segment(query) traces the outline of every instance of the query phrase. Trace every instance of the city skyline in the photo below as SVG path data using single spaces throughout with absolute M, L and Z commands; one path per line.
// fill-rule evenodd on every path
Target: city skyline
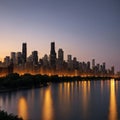
M 27 52 L 28 48 L 27 43 L 22 43 L 21 51 L 17 52 L 16 51 L 12 51 L 10 54 L 10 56 L 5 56 L 3 62 L 0 62 L 0 75 L 3 76 L 8 74 L 10 73 L 27 74 L 25 73 L 36 74 L 47 75 L 52 76 L 50 75 L 67 76 L 94 76 L 98 77 L 98 76 L 102 77 L 106 77 L 110 76 L 119 75 L 119 71 L 118 70 L 115 74 L 115 70 L 114 66 L 112 66 L 109 68 L 106 67 L 106 63 L 107 62 L 97 63 L 95 59 L 91 59 L 93 60 L 91 61 L 84 62 L 86 61 L 80 61 L 75 57 L 71 54 L 68 54 L 67 56 L 67 60 L 64 59 L 64 50 L 61 48 L 58 49 L 56 53 L 55 44 L 55 42 L 51 42 L 50 45 L 50 50 L 49 54 L 45 54 L 44 57 L 40 58 L 39 58 L 37 50 L 31 51 L 31 55 L 27 56 Z
M 17 51 L 10 51 L 9 55 L 5 55 L 2 62 L 1 60 L 0 62 L 5 63 L 7 58 L 8 63 L 5 65 L 9 65 L 10 64 L 10 60 L 13 58 L 14 58 L 13 63 L 18 64 L 19 63 L 20 64 L 24 64 L 30 61 L 32 55 L 33 56 L 35 56 L 35 58 L 33 57 L 33 62 L 37 63 L 35 64 L 37 65 L 40 60 L 48 59 L 49 63 L 48 64 L 52 66 L 50 67 L 56 68 L 57 61 L 55 60 L 62 60 L 60 61 L 64 62 L 62 61 L 70 63 L 69 62 L 69 58 L 70 60 L 70 62 L 75 60 L 76 61 L 80 63 L 83 63 L 88 64 L 88 61 L 90 65 L 89 66 L 90 69 L 93 69 L 95 66 L 103 64 L 106 64 L 104 65 L 106 70 L 109 70 L 111 66 L 112 67 L 114 67 L 114 65 L 111 65 L 110 67 L 107 67 L 107 65 L 106 61 L 102 61 L 100 64 L 98 61 L 97 62 L 95 58 L 93 58 L 89 61 L 90 60 L 84 61 L 79 61 L 77 57 L 71 54 L 66 54 L 66 57 L 65 57 L 64 52 L 65 52 L 64 49 L 61 48 L 61 47 L 56 50 L 55 44 L 56 46 L 55 42 L 51 42 L 50 45 L 52 45 L 48 47 L 50 47 L 49 52 L 44 54 L 44 55 L 40 57 L 38 53 L 40 53 L 36 50 L 34 50 L 30 52 L 30 54 L 27 53 L 28 50 L 29 52 L 29 47 L 27 43 L 25 42 L 23 42 L 22 45 L 21 50 Z M 19 55 L 20 60 L 18 60 L 18 63 L 16 63 L 15 60 L 15 59 L 17 60 L 16 56 L 17 58 Z M 118 72 L 120 71 L 118 71 L 114 68 L 116 73 Z M 64 63 L 60 64 L 60 65 L 64 65 L 62 64 Z M 37 59 L 36 57 L 37 55 Z M 62 55 L 62 59 L 61 57 Z M 67 58 L 65 59 L 63 58 Z M 52 61 L 50 60 L 52 59 Z M 52 55 L 52 58 L 51 57 Z
M 37 59 L 36 61 L 40 62 L 39 61 L 40 59 L 44 59 L 45 56 L 48 55 L 46 56 L 50 58 L 48 58 L 50 61 L 49 65 L 50 63 L 51 65 L 51 54 L 54 54 L 52 55 L 56 57 L 53 57 L 53 62 L 52 64 L 56 64 L 56 62 L 54 61 L 59 60 L 59 55 L 60 57 L 59 53 L 60 55 L 59 51 L 60 51 L 64 52 L 62 54 L 63 54 L 62 58 L 63 56 L 62 60 L 66 62 L 68 62 L 69 58 L 70 59 L 73 61 L 74 61 L 74 57 L 78 62 L 87 64 L 87 62 L 90 62 L 90 67 L 92 70 L 93 66 L 98 66 L 96 65 L 100 64 L 98 65 L 106 63 L 105 64 L 105 68 L 108 69 L 113 66 L 115 65 L 110 65 L 112 66 L 108 67 L 106 61 L 101 61 L 100 63 L 94 58 L 93 58 L 89 61 L 90 60 L 84 61 L 80 61 L 78 60 L 80 59 L 75 56 L 71 54 L 69 54 L 67 53 L 65 57 L 64 53 L 65 52 L 64 49 L 61 47 L 60 47 L 57 49 L 56 50 L 55 43 L 56 42 L 51 42 L 51 48 L 49 48 L 49 52 L 44 54 L 42 55 L 44 56 L 39 56 L 39 51 L 35 49 L 31 51 L 30 52 L 28 55 L 29 48 L 28 44 L 25 42 L 23 42 L 22 45 L 21 49 L 16 51 L 10 51 L 9 55 L 6 55 L 4 56 L 2 61 L 0 61 L 4 63 L 7 57 L 8 58 L 9 56 L 9 59 L 13 59 L 11 58 L 12 56 L 16 57 L 18 56 L 23 57 L 23 61 L 21 58 L 20 62 L 21 60 L 20 64 L 23 64 L 29 61 L 29 59 L 31 56 L 31 55 L 35 56 L 33 54 L 35 53 L 37 55 Z M 115 68 L 115 72 L 118 72 L 120 71 L 117 71 Z M 39 64 L 37 62 L 35 63 Z M 15 55 L 12 55 L 13 54 Z M 18 55 L 19 54 L 21 55 Z
M 92 1 L 94 2 L 86 1 L 76 1 L 74 2 L 69 0 L 63 1 L 53 1 L 55 0 L 47 1 L 31 1 L 33 0 L 26 1 L 20 0 L 22 1 L 17 1 L 13 0 L 9 1 L 3 0 L 5 1 L 0 1 L 0 13 L 1 17 L 0 24 L 1 27 L 0 32 L 0 40 L 2 44 L 0 46 L 1 50 L 0 51 L 0 59 L 7 55 L 10 55 L 10 51 L 21 51 L 21 47 L 22 46 L 18 45 L 24 42 L 28 43 L 29 48 L 28 51 L 28 55 L 30 55 L 31 51 L 37 50 L 39 53 L 39 57 L 42 58 L 45 53 L 49 54 L 49 43 L 54 40 L 57 44 L 55 49 L 63 48 L 65 55 L 64 55 L 67 60 L 67 54 L 71 54 L 75 57 L 77 57 L 79 61 L 90 61 L 95 58 L 98 63 L 107 62 L 107 68 L 114 65 L 117 71 L 120 70 L 119 43 L 120 45 L 120 26 L 119 22 L 120 18 L 119 12 L 120 10 L 119 5 L 120 7 L 120 1 Z

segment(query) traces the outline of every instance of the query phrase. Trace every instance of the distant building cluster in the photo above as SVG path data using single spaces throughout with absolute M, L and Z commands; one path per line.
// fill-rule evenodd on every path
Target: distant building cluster
M 96 64 L 96 62 L 94 58 L 91 63 L 90 61 L 87 62 L 82 62 L 78 61 L 76 57 L 71 57 L 73 56 L 69 54 L 67 55 L 67 59 L 65 62 L 64 57 L 64 52 L 62 48 L 58 49 L 58 51 L 56 54 L 55 46 L 55 42 L 51 42 L 50 54 L 49 55 L 45 54 L 42 59 L 38 57 L 38 52 L 37 50 L 33 51 L 32 52 L 30 56 L 27 56 L 27 43 L 23 43 L 22 46 L 22 51 L 16 52 L 11 52 L 11 55 L 5 57 L 3 62 L 0 62 L 0 75 L 9 73 L 14 72 L 21 74 L 27 73 L 36 74 L 45 74 L 50 75 L 69 76 L 113 76 L 114 74 L 114 67 L 113 65 L 110 69 L 106 69 L 106 63 L 104 62 L 101 64 Z

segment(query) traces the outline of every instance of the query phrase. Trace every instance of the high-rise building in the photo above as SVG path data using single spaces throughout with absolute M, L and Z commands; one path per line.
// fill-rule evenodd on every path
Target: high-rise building
M 74 57 L 73 60 L 73 69 L 78 69 L 78 62 L 76 57 Z
M 17 52 L 16 55 L 16 60 L 17 62 L 15 63 L 19 64 L 17 65 L 22 64 L 22 53 L 21 52 Z
M 82 70 L 83 74 L 85 72 L 87 72 L 87 64 L 84 62 L 82 62 Z
M 59 49 L 58 52 L 58 57 L 57 64 L 57 68 L 58 70 L 62 70 L 63 66 L 64 58 L 64 51 L 61 49 Z
M 103 71 L 107 70 L 106 69 L 106 64 L 107 63 L 103 62 Z
M 32 55 L 31 55 L 27 57 L 27 61 L 28 63 L 32 63 L 33 62 L 33 58 Z
M 92 62 L 92 69 L 96 68 L 95 67 L 95 59 L 93 59 Z
M 4 62 L 6 66 L 10 65 L 10 56 L 7 56 L 4 58 Z
M 14 63 L 12 64 L 16 64 L 16 53 L 15 52 L 11 52 L 11 61 Z
M 90 61 L 88 61 L 87 64 L 87 70 L 89 73 L 90 69 Z
M 111 75 L 114 75 L 115 72 L 114 67 L 113 65 L 111 68 Z
M 25 63 L 26 63 L 27 55 L 27 45 L 28 44 L 24 43 L 22 45 L 22 62 Z
M 33 51 L 32 54 L 33 64 L 36 65 L 38 64 L 38 51 Z
M 52 69 L 56 69 L 56 57 L 55 46 L 55 42 L 51 42 L 51 46 L 50 55 L 50 65 Z
M 71 62 L 72 60 L 72 55 L 68 55 L 67 58 L 67 62 Z
M 43 68 L 49 68 L 49 60 L 47 59 L 49 59 L 47 54 L 46 53 L 42 59 L 43 63 Z
M 72 55 L 68 55 L 67 57 L 68 69 L 71 70 L 73 69 L 73 66 Z
M 59 49 L 58 52 L 58 60 L 60 61 L 64 61 L 64 51 L 61 49 Z

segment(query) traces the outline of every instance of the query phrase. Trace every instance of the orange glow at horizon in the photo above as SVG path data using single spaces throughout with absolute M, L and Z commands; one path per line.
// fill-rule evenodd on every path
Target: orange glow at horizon
M 115 86 L 115 82 L 113 78 L 110 82 L 110 100 L 109 113 L 109 120 L 118 120 L 117 115 L 118 115 L 117 112 L 117 106 L 116 99 Z
M 27 111 L 28 113 L 27 103 L 24 97 L 21 97 L 18 102 L 18 115 L 24 119 L 25 120 L 29 119 L 28 118 L 28 114 Z

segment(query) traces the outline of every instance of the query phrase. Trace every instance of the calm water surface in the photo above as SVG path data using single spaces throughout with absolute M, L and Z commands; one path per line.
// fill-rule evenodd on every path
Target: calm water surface
M 73 82 L 69 82 L 54 84 L 50 84 L 50 86 L 42 88 L 27 90 L 15 92 L 7 93 L 1 93 L 0 96 L 0 108 L 5 110 L 9 112 L 10 113 L 18 114 L 20 116 L 24 118 L 24 120 L 120 120 L 120 81 L 108 80 L 104 80 L 106 81 L 100 80 L 102 81 L 85 81 Z

